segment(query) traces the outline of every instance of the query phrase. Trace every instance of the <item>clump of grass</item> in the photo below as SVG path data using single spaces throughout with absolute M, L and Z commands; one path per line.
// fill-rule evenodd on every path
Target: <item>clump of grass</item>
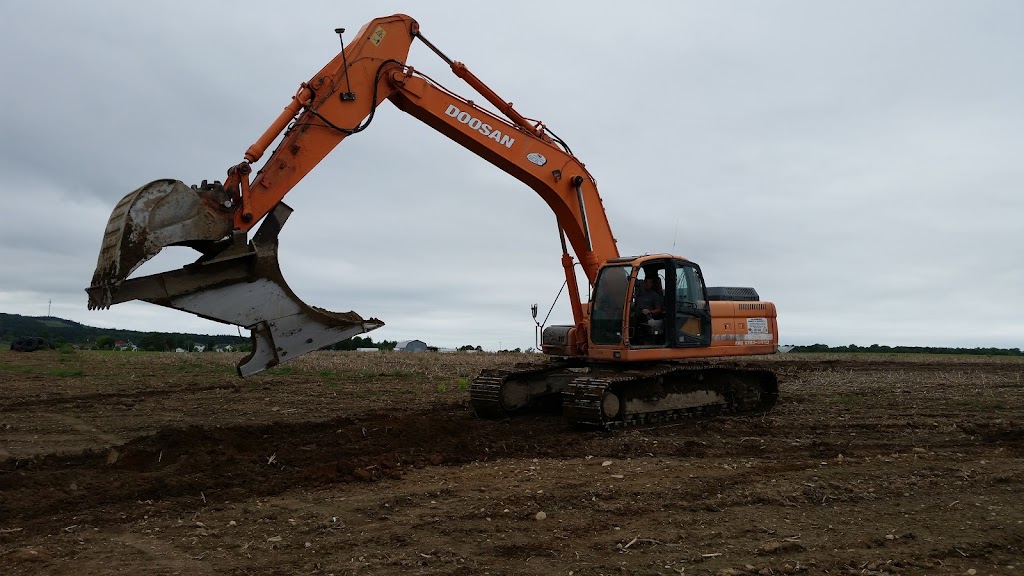
M 291 366 L 278 366 L 266 371 L 267 374 L 276 375 L 293 375 L 297 373 L 296 368 Z
M 447 384 L 443 382 L 437 385 L 437 389 L 439 393 L 443 393 L 447 392 Z
M 848 406 L 853 404 L 855 400 L 854 397 L 847 395 L 839 395 L 832 398 L 830 402 L 843 406 Z
M 459 377 L 457 383 L 457 389 L 461 391 L 467 390 L 469 385 L 469 379 L 466 377 Z
M 395 377 L 410 377 L 415 376 L 418 374 L 412 371 L 400 369 L 394 369 L 379 374 L 380 376 Z
M 16 365 L 12 364 L 0 364 L 0 371 L 9 372 L 29 373 L 33 373 L 35 369 L 29 366 Z
M 985 410 L 1006 409 L 1009 405 L 1003 400 L 990 400 L 974 398 L 963 398 L 954 401 L 954 405 L 960 408 L 966 408 L 980 410 Z

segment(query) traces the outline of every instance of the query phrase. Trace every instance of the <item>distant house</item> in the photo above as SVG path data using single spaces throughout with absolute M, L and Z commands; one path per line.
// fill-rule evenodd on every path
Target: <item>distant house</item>
M 395 348 L 395 351 L 400 352 L 423 352 L 428 350 L 428 347 L 426 343 L 420 340 L 406 340 L 398 343 Z
M 224 344 L 226 345 L 216 345 L 214 348 L 215 351 L 220 352 L 231 352 L 234 350 L 233 346 L 229 344 Z
M 198 344 L 193 346 L 192 350 L 196 352 L 204 352 L 205 350 L 205 346 L 203 345 L 198 345 Z
M 174 351 L 177 353 L 184 353 L 187 351 L 184 349 L 179 347 Z
M 380 352 L 380 349 L 375 347 L 363 347 L 359 348 L 355 348 L 357 352 Z
M 138 351 L 138 347 L 129 341 L 128 342 L 122 341 L 114 341 L 114 349 L 121 351 Z

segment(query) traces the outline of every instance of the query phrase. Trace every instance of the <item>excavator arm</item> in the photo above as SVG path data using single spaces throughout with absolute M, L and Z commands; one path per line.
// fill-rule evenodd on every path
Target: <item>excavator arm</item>
M 130 193 L 116 206 L 107 225 L 96 271 L 88 291 L 90 308 L 104 308 L 119 302 L 139 299 L 251 329 L 254 352 L 238 364 L 239 373 L 244 377 L 305 353 L 384 325 L 378 319 L 365 320 L 353 312 L 336 313 L 309 306 L 298 299 L 282 278 L 277 260 L 277 236 L 291 210 L 282 202 L 286 194 L 344 139 L 367 128 L 384 99 L 526 184 L 544 200 L 555 214 L 562 242 L 562 258 L 576 326 L 585 332 L 585 316 L 566 239 L 571 246 L 592 286 L 602 263 L 619 255 L 593 178 L 565 145 L 538 122 L 530 123 L 460 63 L 450 60 L 420 34 L 418 22 L 407 16 L 396 15 L 368 22 L 350 44 L 309 81 L 302 84 L 286 108 L 245 154 L 244 161 L 230 168 L 225 181 L 192 186 L 173 180 L 159 180 Z M 506 117 L 500 117 L 445 88 L 406 64 L 410 45 L 417 38 L 446 60 L 453 70 Z M 197 262 L 176 271 L 129 279 L 129 275 L 164 246 L 187 245 L 203 253 Z M 252 166 L 284 131 L 283 139 L 250 182 Z M 249 241 L 248 232 L 262 220 L 260 229 Z

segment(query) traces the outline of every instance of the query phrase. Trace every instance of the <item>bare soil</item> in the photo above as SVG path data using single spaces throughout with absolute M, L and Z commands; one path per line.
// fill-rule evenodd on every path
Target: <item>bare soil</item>
M 468 409 L 467 382 L 480 369 L 524 361 L 522 355 L 317 353 L 243 382 L 232 372 L 237 355 L 2 351 L 0 355 L 0 573 L 5 574 L 616 574 L 1024 574 L 1024 363 L 1018 359 L 956 357 L 785 355 L 751 361 L 780 373 L 780 402 L 765 417 L 693 419 L 658 427 L 605 432 L 573 428 L 551 413 L 499 421 L 478 420 Z

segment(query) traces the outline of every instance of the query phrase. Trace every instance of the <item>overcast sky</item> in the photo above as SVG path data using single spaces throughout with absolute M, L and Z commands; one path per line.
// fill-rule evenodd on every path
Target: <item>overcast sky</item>
M 699 262 L 709 285 L 751 286 L 778 306 L 781 343 L 1024 347 L 1024 3 L 1014 0 L 644 2 L 248 2 L 244 3 L 101 1 L 7 1 L 0 4 L 0 214 L 0 311 L 35 316 L 51 314 L 91 325 L 141 330 L 235 333 L 235 328 L 138 301 L 88 312 L 85 298 L 107 218 L 119 198 L 152 179 L 219 180 L 273 120 L 298 87 L 338 52 L 337 26 L 354 32 L 372 18 L 403 11 L 418 19 L 425 37 L 473 71 L 526 116 L 541 119 L 563 138 L 595 177 L 622 254 L 672 252 Z M 545 313 L 564 281 L 554 217 L 534 191 L 392 106 L 384 105 L 369 130 L 348 139 L 285 198 L 295 211 L 281 237 L 281 265 L 289 284 L 309 304 L 383 319 L 388 325 L 369 335 L 376 340 L 418 338 L 438 346 L 533 347 L 532 302 Z M 408 61 L 464 96 L 482 100 L 418 42 Z M 167 250 L 138 271 L 143 274 L 178 268 L 197 254 L 180 247 Z M 548 323 L 568 323 L 571 317 L 564 294 Z

